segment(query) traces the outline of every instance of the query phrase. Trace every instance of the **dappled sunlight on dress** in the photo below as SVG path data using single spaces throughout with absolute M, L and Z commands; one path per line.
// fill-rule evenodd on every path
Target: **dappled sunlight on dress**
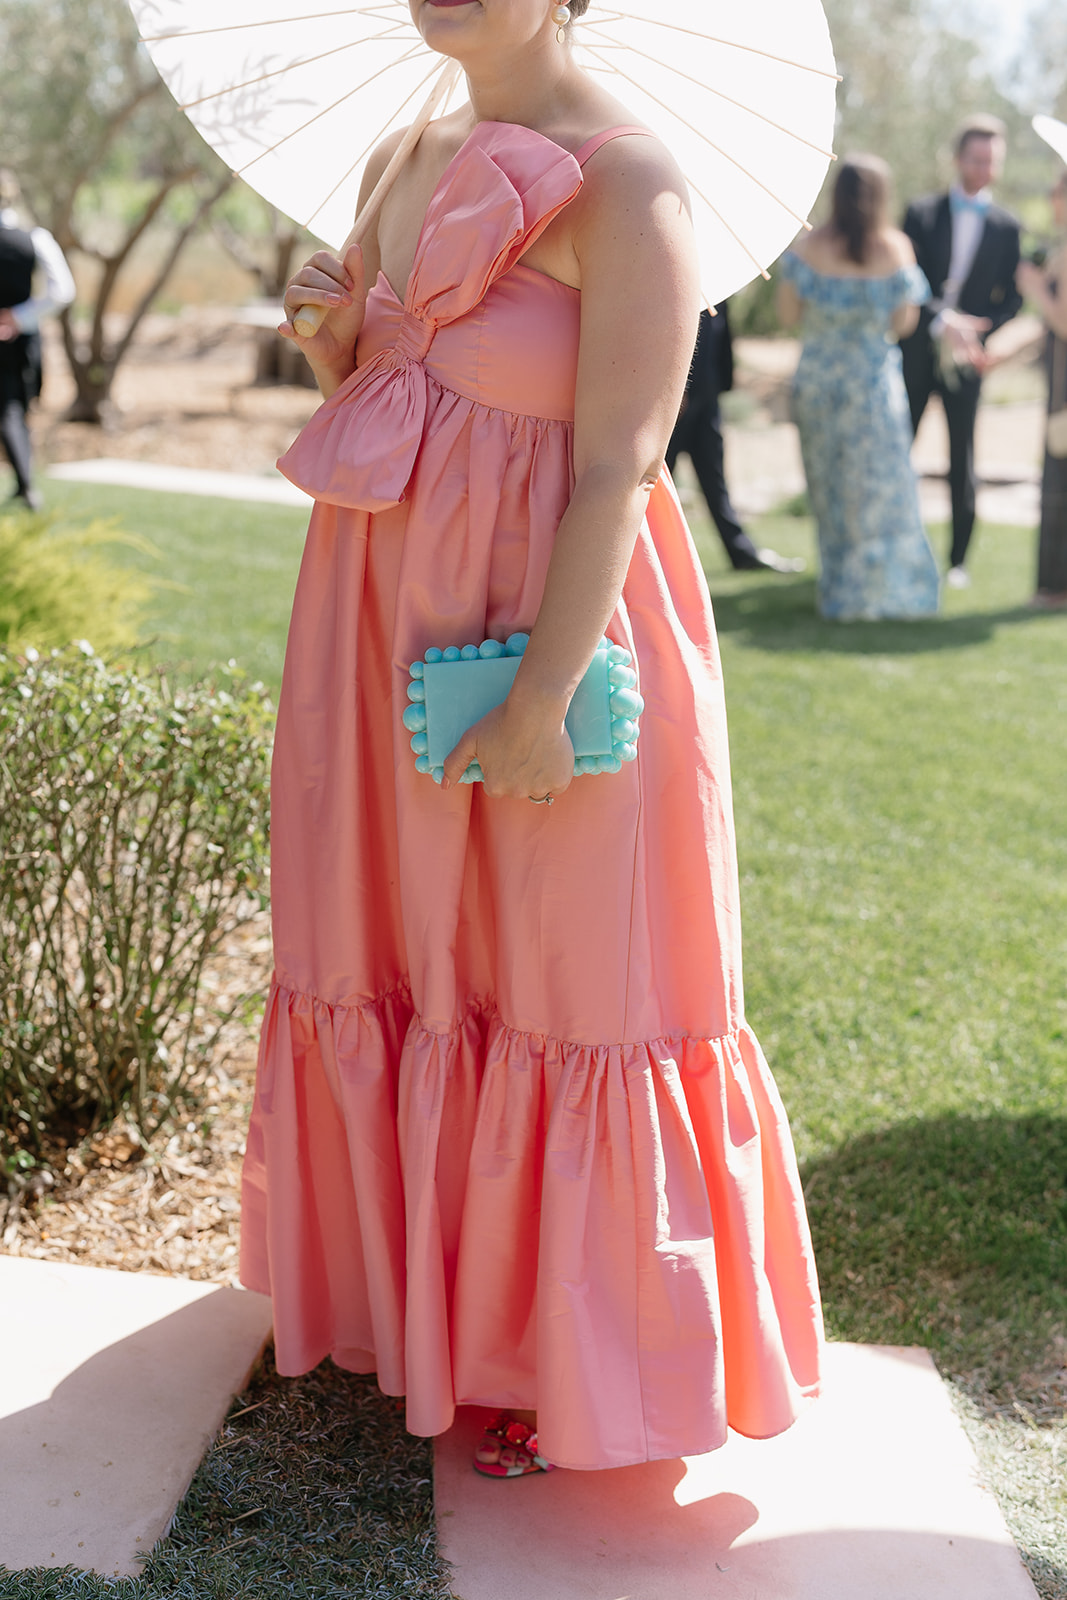
M 561 1465 L 595 1468 L 703 1452 L 723 1443 L 727 1425 L 761 1436 L 785 1429 L 818 1386 L 821 1320 L 802 1197 L 783 1107 L 743 1014 L 736 877 L 721 673 L 706 588 L 670 479 L 657 483 L 609 634 L 635 654 L 646 703 L 638 759 L 617 774 L 577 778 L 551 808 L 486 797 L 480 784 L 443 791 L 417 771 L 404 725 L 409 664 L 428 648 L 504 637 L 535 622 L 556 528 L 573 490 L 572 441 L 580 295 L 518 259 L 581 185 L 580 158 L 521 126 L 481 123 L 446 171 L 428 211 L 403 306 L 382 276 L 370 295 L 355 375 L 318 411 L 282 464 L 316 499 L 289 637 L 274 764 L 272 847 L 276 976 L 268 1004 L 245 1176 L 243 1281 L 273 1295 L 279 1370 L 298 1374 L 327 1356 L 407 1397 L 409 1427 L 426 1435 L 448 1429 L 458 1402 L 537 1407 L 543 1449 Z

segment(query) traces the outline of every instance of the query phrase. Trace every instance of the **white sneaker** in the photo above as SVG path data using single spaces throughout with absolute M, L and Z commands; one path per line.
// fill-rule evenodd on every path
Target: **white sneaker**
M 946 574 L 946 582 L 949 588 L 964 589 L 970 586 L 971 582 L 970 576 L 963 566 L 952 566 Z

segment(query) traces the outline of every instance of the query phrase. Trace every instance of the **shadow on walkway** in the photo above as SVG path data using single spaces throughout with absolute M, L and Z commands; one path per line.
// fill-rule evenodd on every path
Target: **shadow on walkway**
M 826 1394 L 788 1433 L 762 1443 L 732 1436 L 722 1449 L 701 1457 L 598 1472 L 563 1471 L 510 1486 L 476 1476 L 469 1465 L 484 1413 L 462 1409 L 452 1430 L 435 1443 L 436 1499 L 443 1553 L 454 1564 L 453 1595 L 468 1600 L 780 1600 L 955 1600 L 1033 1600 L 1034 1591 L 987 1495 L 974 1482 L 973 1458 L 926 1352 L 837 1346 L 828 1351 Z

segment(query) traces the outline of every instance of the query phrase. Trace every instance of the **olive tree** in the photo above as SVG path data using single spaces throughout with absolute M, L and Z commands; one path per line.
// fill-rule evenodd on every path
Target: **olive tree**
M 102 421 L 115 375 L 144 317 L 164 287 L 182 251 L 233 180 L 171 100 L 142 47 L 125 0 L 0 0 L 0 104 L 3 108 L 3 163 L 18 170 L 26 200 L 37 221 L 48 227 L 69 257 L 81 256 L 95 267 L 87 305 L 62 313 L 63 340 L 77 390 L 69 417 L 94 423 Z M 131 308 L 119 314 L 116 306 L 129 279 L 133 255 L 149 234 L 153 240 L 152 264 L 146 279 L 138 268 L 139 291 Z
M 1015 69 L 1018 99 L 1032 112 L 1040 112 L 1067 121 L 1067 13 L 1062 0 L 1040 0 L 1030 9 L 1022 46 Z

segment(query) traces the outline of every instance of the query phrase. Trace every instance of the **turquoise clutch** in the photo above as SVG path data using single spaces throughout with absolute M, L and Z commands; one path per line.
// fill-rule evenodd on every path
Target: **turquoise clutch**
M 504 643 L 490 639 L 480 645 L 426 650 L 424 659 L 411 664 L 407 707 L 402 717 L 409 732 L 418 770 L 441 782 L 444 762 L 465 731 L 506 698 L 529 639 L 525 633 L 515 633 Z M 575 752 L 575 776 L 618 772 L 623 763 L 634 760 L 644 702 L 636 689 L 637 678 L 629 651 L 605 638 L 600 642 L 572 700 L 565 722 Z M 460 781 L 477 782 L 484 777 L 476 761 L 467 767 Z

